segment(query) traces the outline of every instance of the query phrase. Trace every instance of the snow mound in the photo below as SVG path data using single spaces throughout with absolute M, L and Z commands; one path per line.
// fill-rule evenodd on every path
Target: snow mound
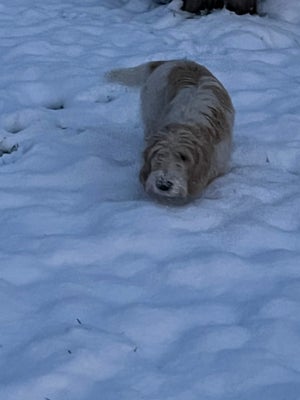
M 222 9 L 203 18 L 182 12 L 177 0 L 165 6 L 138 0 L 50 0 L 44 1 L 2 0 L 0 7 L 0 190 L 0 400 L 121 400 L 300 400 L 300 326 L 299 322 L 300 296 L 300 184 L 300 94 L 299 1 L 265 1 L 269 17 L 239 16 Z M 151 59 L 189 58 L 205 65 L 223 82 L 232 97 L 236 112 L 232 165 L 228 174 L 212 182 L 203 195 L 184 207 L 170 207 L 154 203 L 146 196 L 138 180 L 144 142 L 137 90 L 105 82 L 104 73 L 112 68 L 135 65 Z

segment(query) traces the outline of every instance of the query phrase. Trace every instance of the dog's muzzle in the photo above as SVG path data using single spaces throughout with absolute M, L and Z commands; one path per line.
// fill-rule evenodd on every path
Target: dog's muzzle
M 160 177 L 156 180 L 155 184 L 158 190 L 165 192 L 167 192 L 171 190 L 173 186 L 173 182 L 172 181 L 167 179 L 164 177 Z
M 149 175 L 145 185 L 146 192 L 150 195 L 158 199 L 168 199 L 172 200 L 179 199 L 185 199 L 187 196 L 187 185 L 185 180 L 182 176 L 175 174 L 158 170 L 153 172 Z

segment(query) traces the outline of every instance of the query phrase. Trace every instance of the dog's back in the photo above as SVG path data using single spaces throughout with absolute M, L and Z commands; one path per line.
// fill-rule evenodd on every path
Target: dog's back
M 129 86 L 142 86 L 141 97 L 141 106 L 146 138 L 150 137 L 152 133 L 158 130 L 165 125 L 172 123 L 193 124 L 209 124 L 216 121 L 226 126 L 226 121 L 232 125 L 233 123 L 233 107 L 229 96 L 226 90 L 214 75 L 205 67 L 192 61 L 186 60 L 170 60 L 166 61 L 151 61 L 135 67 L 115 69 L 109 72 L 106 76 L 109 81 L 115 82 Z M 227 115 L 223 115 L 225 111 L 227 110 Z
M 181 60 L 174 60 L 162 64 L 155 68 L 145 81 L 141 93 L 141 103 L 142 115 L 145 127 L 146 138 L 149 138 L 155 132 L 170 124 L 177 123 L 177 124 L 211 126 L 217 124 L 223 125 L 225 137 L 230 135 L 233 123 L 234 113 L 233 106 L 227 91 L 221 83 L 208 69 L 203 66 L 191 61 Z M 219 129 L 214 129 L 216 133 L 220 131 Z M 220 137 L 215 139 L 219 141 Z

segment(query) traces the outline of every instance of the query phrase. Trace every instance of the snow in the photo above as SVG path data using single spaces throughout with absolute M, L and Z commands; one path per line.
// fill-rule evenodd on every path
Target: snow
M 300 1 L 265 0 L 262 4 L 267 16 L 239 16 L 222 9 L 202 18 L 180 11 L 180 0 L 159 6 L 148 0 L 46 0 L 2 0 L 0 7 L 0 184 L 1 188 L 0 273 L 0 400 L 89 400 L 93 399 L 114 400 L 300 400 L 300 187 L 299 183 L 300 165 Z M 222 81 L 230 93 L 236 109 L 235 144 L 230 173 L 212 183 L 200 199 L 183 207 L 169 207 L 157 204 L 148 199 L 138 181 L 143 140 L 138 91 L 106 82 L 103 76 L 110 68 L 135 65 L 148 60 L 182 58 L 189 58 L 205 65 Z

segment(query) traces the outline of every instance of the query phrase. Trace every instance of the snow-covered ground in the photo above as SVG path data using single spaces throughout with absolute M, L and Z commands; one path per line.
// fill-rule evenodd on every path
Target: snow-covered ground
M 201 18 L 180 11 L 180 0 L 165 6 L 152 5 L 149 0 L 2 0 L 0 7 L 0 210 L 0 400 L 300 400 L 300 5 L 299 1 L 266 1 L 264 7 L 270 6 L 269 17 L 239 16 L 223 10 Z M 187 206 L 174 208 L 156 204 L 146 198 L 138 181 L 143 136 L 138 104 L 139 91 L 104 82 L 104 72 L 116 66 L 131 66 L 149 60 L 177 58 L 190 58 L 207 66 L 224 83 L 231 95 L 236 109 L 235 142 L 231 173 L 212 183 L 202 197 Z

